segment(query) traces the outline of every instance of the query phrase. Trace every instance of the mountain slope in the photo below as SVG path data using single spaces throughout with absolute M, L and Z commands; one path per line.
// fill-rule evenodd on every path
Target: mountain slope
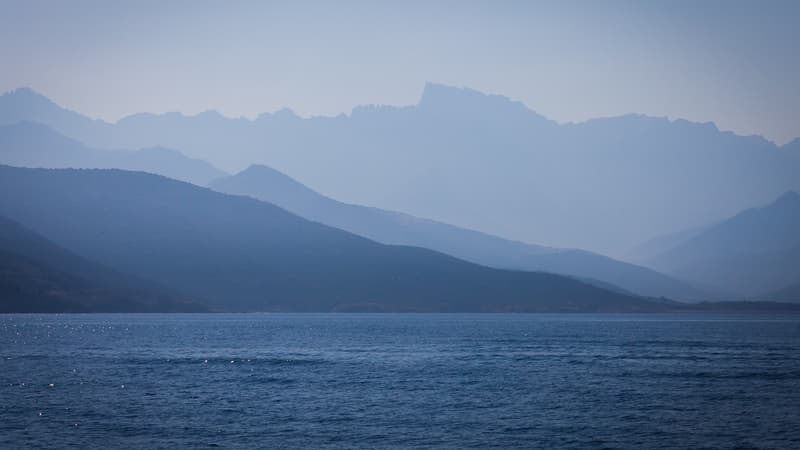
M 630 261 L 636 264 L 645 263 L 656 256 L 680 245 L 703 232 L 708 227 L 697 227 L 655 237 L 635 246 L 626 253 L 625 260 Z
M 119 273 L 85 259 L 56 245 L 12 220 L 0 216 L 0 312 L 154 312 L 199 311 L 205 310 L 200 305 L 188 302 L 149 282 Z
M 23 122 L 0 127 L 0 163 L 24 167 L 64 168 L 117 168 L 150 172 L 201 185 L 226 174 L 205 161 L 189 158 L 174 150 L 163 148 L 148 148 L 135 151 L 117 150 L 103 150 L 88 148 L 75 140 L 67 138 L 43 125 L 29 122 Z
M 785 286 L 800 281 L 800 193 L 787 192 L 772 203 L 764 207 L 748 209 L 729 219 L 708 228 L 699 234 L 675 247 L 648 260 L 648 265 L 662 271 L 686 278 L 735 290 L 746 296 L 756 296 Z
M 235 175 L 216 180 L 209 185 L 212 189 L 229 194 L 246 195 L 275 204 L 305 218 L 348 231 L 382 243 L 424 247 L 476 263 L 499 268 L 556 273 L 606 282 L 643 296 L 683 299 L 699 299 L 709 295 L 687 284 L 647 269 L 588 252 L 542 247 L 504 239 L 442 223 L 384 210 L 342 203 L 321 195 L 282 173 L 265 166 L 253 166 Z
M 498 270 L 476 265 L 425 249 L 383 245 L 352 234 L 300 218 L 276 206 L 245 197 L 226 195 L 185 183 L 145 173 L 114 170 L 24 169 L 0 166 L 0 211 L 71 250 L 121 271 L 154 280 L 208 302 L 213 307 L 226 310 L 317 311 L 350 310 L 417 311 L 631 311 L 664 309 L 664 304 L 597 288 L 567 277 L 549 274 Z
M 575 124 L 558 124 L 505 97 L 428 83 L 418 103 L 407 107 L 356 107 L 349 116 L 301 118 L 287 110 L 262 115 L 254 120 L 226 118 L 212 111 L 190 117 L 177 113 L 137 114 L 111 124 L 80 117 L 25 89 L 0 97 L 0 121 L 38 120 L 62 133 L 98 148 L 137 148 L 166 145 L 231 171 L 261 162 L 298 178 L 314 189 L 348 203 L 377 206 L 525 242 L 535 242 L 557 247 L 580 248 L 619 257 L 628 249 L 655 236 L 719 221 L 755 204 L 764 204 L 787 190 L 800 189 L 800 157 L 762 138 L 720 131 L 715 125 L 634 115 L 592 120 Z

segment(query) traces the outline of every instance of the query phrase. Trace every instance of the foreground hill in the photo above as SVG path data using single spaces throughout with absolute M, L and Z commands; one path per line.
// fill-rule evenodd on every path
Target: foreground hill
M 663 311 L 663 304 L 603 289 L 560 275 L 491 269 L 421 248 L 383 245 L 294 215 L 274 205 L 249 198 L 228 195 L 151 174 L 113 170 L 26 169 L 1 166 L 0 171 L 0 212 L 44 235 L 68 249 L 119 270 L 159 282 L 206 301 L 218 310 L 305 311 L 367 310 L 372 311 Z
M 195 303 L 184 301 L 179 297 L 143 280 L 124 275 L 92 262 L 60 247 L 12 220 L 0 216 L 0 313 L 17 312 L 159 312 L 202 311 L 206 309 Z
M 763 207 L 749 209 L 715 225 L 704 228 L 701 232 L 671 248 L 650 258 L 646 263 L 652 268 L 702 283 L 724 287 L 748 297 L 762 297 L 764 293 L 773 291 L 800 281 L 800 193 L 788 192 L 770 204 Z
M 150 172 L 201 185 L 226 174 L 205 161 L 189 158 L 174 150 L 158 147 L 147 148 L 138 150 L 108 150 L 89 148 L 77 141 L 66 137 L 41 124 L 26 122 L 0 127 L 0 164 L 25 167 L 60 168 L 117 168 Z
M 237 174 L 216 180 L 209 185 L 213 190 L 231 194 L 246 195 L 275 204 L 305 218 L 348 231 L 382 243 L 424 247 L 476 263 L 498 268 L 557 273 L 575 277 L 602 281 L 643 296 L 693 300 L 710 298 L 711 294 L 649 269 L 580 250 L 550 248 L 508 240 L 446 224 L 386 210 L 342 203 L 322 195 L 291 178 L 267 166 L 253 166 Z
M 515 240 L 569 248 L 579 248 L 619 258 L 634 245 L 655 236 L 716 222 L 754 205 L 766 203 L 786 191 L 800 189 L 800 158 L 795 145 L 780 147 L 758 136 L 740 136 L 720 130 L 713 124 L 635 115 L 598 119 L 576 124 L 558 124 L 505 97 L 428 83 L 417 104 L 405 107 L 356 107 L 349 116 L 302 118 L 287 110 L 261 115 L 253 120 L 227 118 L 213 111 L 187 117 L 178 113 L 132 115 L 113 124 L 94 120 L 65 109 L 25 88 L 0 97 L 0 124 L 29 120 L 44 123 L 63 134 L 97 148 L 135 148 L 165 146 L 208 161 L 228 171 L 238 171 L 254 163 L 267 164 L 338 200 L 408 213 Z

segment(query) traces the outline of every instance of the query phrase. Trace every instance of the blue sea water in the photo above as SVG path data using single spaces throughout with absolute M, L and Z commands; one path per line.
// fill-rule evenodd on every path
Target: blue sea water
M 163 448 L 405 448 L 800 448 L 800 316 L 664 315 L 623 315 L 271 314 L 123 315 L 0 315 L 0 448 Z

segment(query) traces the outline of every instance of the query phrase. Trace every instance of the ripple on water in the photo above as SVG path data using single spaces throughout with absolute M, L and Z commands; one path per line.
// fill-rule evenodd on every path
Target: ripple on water
M 800 318 L 779 317 L 769 320 L 719 316 L 655 316 L 463 315 L 173 315 L 0 316 L 0 448 L 41 447 L 312 447 L 531 448 L 732 448 L 751 445 L 760 448 L 800 448 Z

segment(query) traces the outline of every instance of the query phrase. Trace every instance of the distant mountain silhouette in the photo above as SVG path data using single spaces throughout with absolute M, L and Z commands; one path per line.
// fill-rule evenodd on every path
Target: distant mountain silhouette
M 727 220 L 707 228 L 700 233 L 672 248 L 649 259 L 647 263 L 650 267 L 684 278 L 725 288 L 749 297 L 758 296 L 800 281 L 800 194 L 791 191 L 784 194 L 772 203 L 764 207 L 748 209 Z
M 23 122 L 12 125 L 0 126 L 0 164 L 25 167 L 60 168 L 117 168 L 150 172 L 201 185 L 227 174 L 204 161 L 188 158 L 174 150 L 163 148 L 148 148 L 135 151 L 117 150 L 104 150 L 88 148 L 73 139 L 67 138 L 43 125 L 30 122 Z
M 385 245 L 301 218 L 271 204 L 246 197 L 228 195 L 151 174 L 111 170 L 30 169 L 1 166 L 0 171 L 0 214 L 7 215 L 71 251 L 126 273 L 153 280 L 207 302 L 214 308 L 232 311 L 568 311 L 659 311 L 669 305 L 602 289 L 567 277 L 551 274 L 490 269 L 422 248 Z
M 512 241 L 434 221 L 386 210 L 342 203 L 321 195 L 293 179 L 269 167 L 257 165 L 235 175 L 218 179 L 209 185 L 212 189 L 229 194 L 246 195 L 272 203 L 302 217 L 351 232 L 382 243 L 424 247 L 480 264 L 498 268 L 549 272 L 605 282 L 643 296 L 683 299 L 708 299 L 711 295 L 687 284 L 642 267 L 617 261 L 607 257 L 579 250 L 550 248 Z
M 0 125 L 8 125 L 28 121 L 41 123 L 52 127 L 57 130 L 71 130 L 76 134 L 96 133 L 99 128 L 111 129 L 111 125 L 100 120 L 94 120 L 72 111 L 62 108 L 51 100 L 29 88 L 20 88 L 0 96 Z
M 30 90 L 18 90 L 0 97 L 0 123 L 34 120 L 96 148 L 135 148 L 165 146 L 208 161 L 228 171 L 238 171 L 254 163 L 263 163 L 299 178 L 310 187 L 342 201 L 400 211 L 512 239 L 561 247 L 580 248 L 621 257 L 630 248 L 653 237 L 719 221 L 755 204 L 763 204 L 787 190 L 800 190 L 800 156 L 757 136 L 744 137 L 718 130 L 715 125 L 634 115 L 592 120 L 575 124 L 558 124 L 505 97 L 428 83 L 417 105 L 402 107 L 369 106 L 356 108 L 348 115 L 304 119 L 286 110 L 249 119 L 230 119 L 211 111 L 190 117 L 178 113 L 133 115 L 113 124 L 92 120 L 61 108 Z
M 625 259 L 634 263 L 644 263 L 660 254 L 665 252 L 682 244 L 701 233 L 709 226 L 702 226 L 676 232 L 670 233 L 652 238 L 643 243 L 639 244 L 628 251 L 625 256 Z
M 12 220 L 0 216 L 0 313 L 15 312 L 161 312 L 202 311 L 206 309 L 201 306 L 184 300 L 179 296 L 144 280 L 122 274 L 92 262 L 60 247 Z

